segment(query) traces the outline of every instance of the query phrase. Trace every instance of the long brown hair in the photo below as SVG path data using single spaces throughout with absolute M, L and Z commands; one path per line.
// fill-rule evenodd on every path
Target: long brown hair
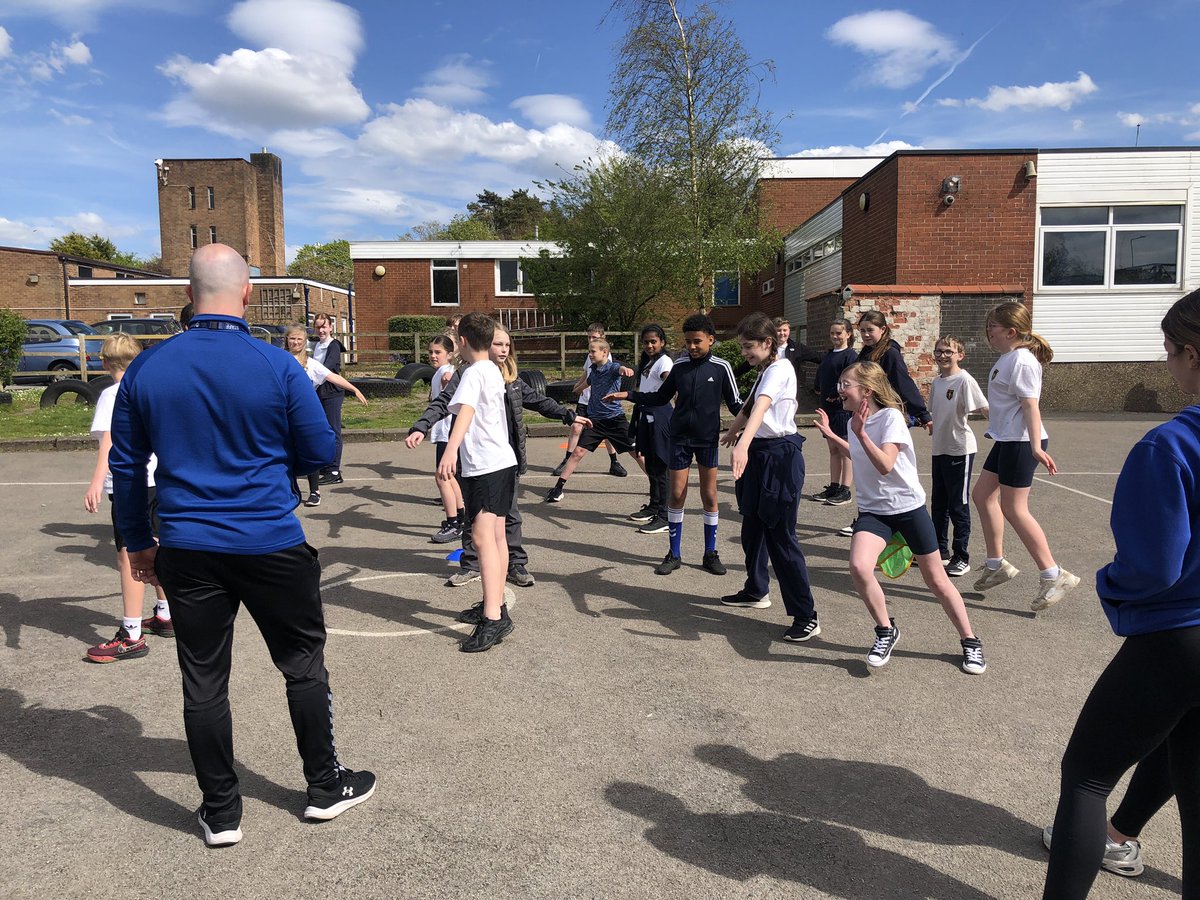
M 1005 328 L 1010 328 L 1016 331 L 1018 339 L 1017 347 L 1023 347 L 1031 351 L 1040 364 L 1044 366 L 1050 363 L 1053 357 L 1053 352 L 1048 342 L 1040 335 L 1032 331 L 1032 320 L 1028 308 L 1020 301 L 1005 301 L 990 309 L 986 318 L 986 325 L 997 324 Z
M 868 348 L 864 343 L 862 351 L 859 356 L 860 360 L 876 363 L 885 355 L 890 347 L 892 339 L 892 332 L 884 315 L 877 310 L 871 309 L 862 313 L 858 321 L 859 328 L 865 322 L 875 325 L 882 330 L 882 335 L 875 345 Z
M 755 312 L 743 318 L 737 327 L 736 334 L 738 339 L 767 344 L 769 348 L 769 357 L 757 368 L 762 369 L 774 362 L 777 358 L 779 341 L 775 322 L 763 313 Z

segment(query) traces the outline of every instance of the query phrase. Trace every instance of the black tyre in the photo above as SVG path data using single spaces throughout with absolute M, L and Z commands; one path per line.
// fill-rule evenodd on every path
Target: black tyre
M 533 390 L 543 396 L 549 396 L 548 392 L 548 385 L 544 375 L 540 370 L 519 370 L 518 377 L 528 385 Z
M 52 383 L 43 391 L 40 401 L 40 408 L 50 408 L 59 404 L 60 398 L 74 396 L 74 403 L 92 405 L 95 401 L 95 397 L 89 385 L 81 380 L 77 379 L 66 378 Z
M 108 374 L 104 374 L 90 379 L 86 383 L 92 392 L 93 398 L 92 403 L 95 404 L 103 390 L 113 385 L 115 381 L 112 376 Z
M 435 369 L 427 364 L 417 363 L 409 363 L 401 368 L 396 375 L 397 380 L 407 381 L 411 385 L 422 381 L 429 384 L 435 373 Z
M 404 380 L 380 378 L 364 378 L 351 379 L 351 383 L 356 387 L 369 399 L 387 399 L 408 397 L 412 390 L 412 384 Z
M 576 402 L 577 398 L 573 390 L 575 382 L 572 380 L 562 380 L 549 383 L 546 388 L 545 395 L 559 403 L 565 405 L 572 405 Z

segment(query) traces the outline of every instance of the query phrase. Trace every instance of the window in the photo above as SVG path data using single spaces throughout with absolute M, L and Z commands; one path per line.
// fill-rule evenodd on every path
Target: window
M 1132 206 L 1046 207 L 1041 209 L 1041 287 L 1085 287 L 1101 289 L 1135 286 L 1178 286 L 1182 237 L 1182 205 L 1144 205 Z
M 713 307 L 719 307 L 736 306 L 740 305 L 739 286 L 739 278 L 737 272 L 715 272 L 713 278 Z
M 260 310 L 261 316 L 264 320 L 273 321 L 288 320 L 291 316 L 291 288 L 260 288 Z
M 194 251 L 198 245 L 198 235 L 197 226 L 193 225 L 190 228 L 190 246 Z
M 207 189 L 207 205 L 209 210 L 215 209 L 215 192 L 213 187 L 209 186 Z
M 188 204 L 188 208 L 192 210 L 196 209 L 196 195 L 194 187 L 188 187 L 187 190 Z
M 210 226 L 209 231 L 210 243 L 217 243 L 217 231 L 216 226 Z
M 459 277 L 457 260 L 452 259 L 435 259 L 431 261 L 432 299 L 432 305 L 459 305 Z
M 763 282 L 761 286 L 761 293 L 765 295 L 774 291 L 775 285 L 775 279 L 771 278 Z
M 842 233 L 838 232 L 832 236 L 821 240 L 798 251 L 786 265 L 785 274 L 791 274 L 818 261 L 841 251 L 842 247 Z
M 524 273 L 519 260 L 496 260 L 496 294 L 527 294 L 530 292 L 525 288 Z
M 135 305 L 146 305 L 147 301 L 147 297 L 146 293 L 142 292 L 135 292 L 134 299 Z
M 78 278 L 93 278 L 93 267 L 80 265 L 78 268 Z

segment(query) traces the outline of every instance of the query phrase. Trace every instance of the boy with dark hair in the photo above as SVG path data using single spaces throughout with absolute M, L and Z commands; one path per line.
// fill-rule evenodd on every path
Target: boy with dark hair
M 668 509 L 670 548 L 655 574 L 666 575 L 681 567 L 681 544 L 683 509 L 687 494 L 689 468 L 694 457 L 698 465 L 704 517 L 705 550 L 701 567 L 714 574 L 723 575 L 727 570 L 720 560 L 716 545 L 718 521 L 717 481 L 718 447 L 721 433 L 720 410 L 722 401 L 735 416 L 742 406 L 732 365 L 711 353 L 717 335 L 712 321 L 707 315 L 697 314 L 685 319 L 682 328 L 688 357 L 676 363 L 659 389 L 654 392 L 616 392 L 604 397 L 649 405 L 661 405 L 675 398 L 671 429 L 671 457 L 670 461 L 671 499 Z
M 448 408 L 456 417 L 438 469 L 438 478 L 447 481 L 454 478 L 461 450 L 460 480 L 467 520 L 471 523 L 471 539 L 478 555 L 483 585 L 482 617 L 470 636 L 459 647 L 464 652 L 482 652 L 501 642 L 514 628 L 503 599 L 508 563 L 505 518 L 510 509 L 516 487 L 517 459 L 510 443 L 503 376 L 488 354 L 495 334 L 495 321 L 481 313 L 471 312 L 458 323 L 457 339 L 460 355 L 466 364 Z
M 605 327 L 602 323 L 592 322 L 587 327 L 586 331 L 589 343 L 589 353 L 585 360 L 583 373 L 574 386 L 574 392 L 579 396 L 575 414 L 581 418 L 591 415 L 589 408 L 592 391 L 589 380 L 592 365 L 591 342 L 605 340 L 606 336 Z M 578 423 L 572 427 L 563 460 L 551 471 L 556 478 L 563 475 L 583 433 L 583 423 Z M 610 456 L 610 467 L 609 474 L 618 477 L 627 477 L 627 472 L 618 459 L 618 451 L 613 444 L 606 440 L 605 444 Z

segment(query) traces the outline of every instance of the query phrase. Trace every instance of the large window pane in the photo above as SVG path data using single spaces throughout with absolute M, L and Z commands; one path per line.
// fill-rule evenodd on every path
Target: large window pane
M 515 260 L 501 260 L 497 262 L 499 273 L 499 293 L 518 293 L 521 287 L 519 262 Z
M 1177 205 L 1163 205 L 1159 206 L 1144 206 L 1114 207 L 1113 214 L 1113 222 L 1118 225 L 1175 224 L 1180 224 L 1182 207 Z
M 458 274 L 457 267 L 450 269 L 444 269 L 434 268 L 432 272 L 433 294 L 432 301 L 434 305 L 457 305 L 459 301 L 458 286 Z
M 1117 230 L 1115 234 L 1115 284 L 1177 284 L 1178 230 Z
M 1106 231 L 1094 232 L 1081 232 L 1043 233 L 1042 283 L 1047 286 L 1094 285 L 1101 287 L 1104 283 L 1104 261 Z
M 1068 207 L 1064 208 L 1046 207 L 1042 209 L 1042 226 L 1051 226 L 1108 225 L 1108 206 L 1099 207 Z
M 714 275 L 713 290 L 713 306 L 739 306 L 739 281 L 737 273 L 725 272 L 719 272 Z

